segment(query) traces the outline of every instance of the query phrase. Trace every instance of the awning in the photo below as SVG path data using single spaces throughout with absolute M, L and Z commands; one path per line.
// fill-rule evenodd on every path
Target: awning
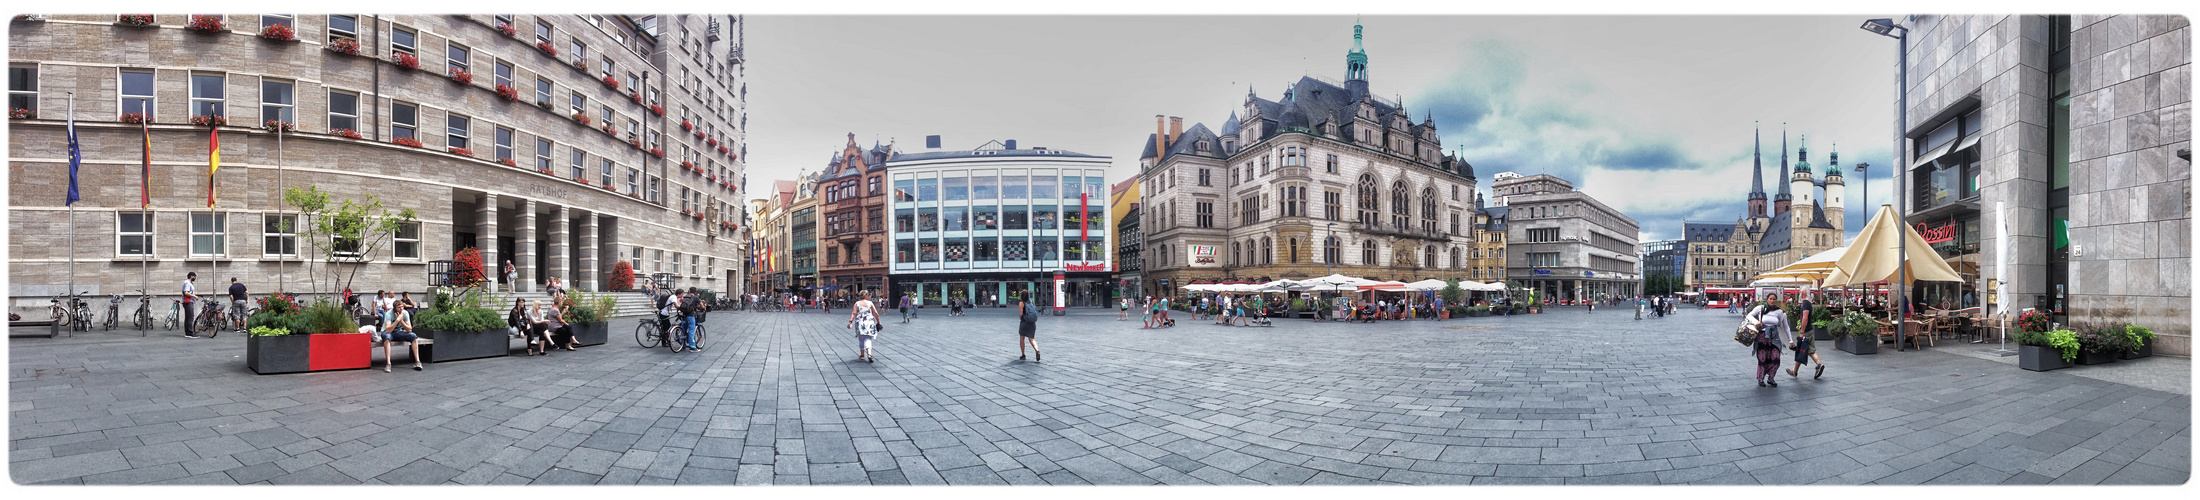
M 1974 133 L 1959 142 L 1957 146 L 1950 151 L 1961 151 L 1972 148 L 1977 145 L 1984 134 L 1982 133 Z
M 1939 157 L 1951 151 L 1951 145 L 1955 144 L 1951 142 L 1950 144 L 1945 144 L 1926 153 L 1918 156 L 1918 159 L 1909 166 L 1909 170 L 1913 170 L 1923 165 L 1928 164 L 1934 161 Z

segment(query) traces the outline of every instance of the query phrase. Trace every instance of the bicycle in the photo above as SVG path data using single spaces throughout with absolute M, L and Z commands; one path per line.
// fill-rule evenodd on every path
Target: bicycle
M 691 349 L 686 348 L 682 343 L 668 337 L 665 342 L 673 353 L 678 353 L 686 351 L 699 352 L 703 351 L 706 346 L 705 341 L 707 338 L 707 329 L 702 323 L 698 322 L 693 333 L 693 340 L 695 347 Z M 675 328 L 682 326 L 676 323 Z
M 57 295 L 53 298 L 49 299 L 49 319 L 57 326 L 65 327 L 69 325 L 70 317 L 67 306 L 62 305 L 61 301 L 63 296 Z
M 664 332 L 658 328 L 656 319 L 645 317 L 639 321 L 635 334 L 636 341 L 642 348 L 655 348 L 664 342 Z
M 110 303 L 103 324 L 104 330 L 111 331 L 119 324 L 119 314 L 120 305 L 125 298 L 119 294 L 111 294 Z
M 217 337 L 219 332 L 228 326 L 223 316 L 224 308 L 219 300 L 202 300 L 207 307 L 199 313 L 197 318 L 193 319 L 195 325 L 206 334 L 207 339 Z
M 88 292 L 78 292 L 71 300 L 71 322 L 75 331 L 90 331 L 93 322 L 89 303 L 86 299 Z
M 135 290 L 140 295 L 138 308 L 133 314 L 133 327 L 143 330 L 149 329 L 153 326 L 154 322 L 152 318 L 150 309 L 151 297 L 145 294 L 145 290 Z
M 171 298 L 169 311 L 162 325 L 163 331 L 173 331 L 182 327 L 183 313 L 182 303 L 180 298 Z

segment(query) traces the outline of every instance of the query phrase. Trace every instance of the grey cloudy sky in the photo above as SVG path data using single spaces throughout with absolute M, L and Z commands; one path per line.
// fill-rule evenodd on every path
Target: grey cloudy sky
M 1814 170 L 1823 171 L 1826 154 L 1839 142 L 1843 166 L 1871 162 L 1872 204 L 1886 203 L 1891 192 L 1894 41 L 1857 29 L 1864 16 L 1365 16 L 1372 92 L 1401 99 L 1416 119 L 1432 113 L 1445 143 L 1475 165 L 1484 193 L 1492 175 L 1503 171 L 1556 174 L 1639 221 L 1646 240 L 1675 238 L 1682 220 L 1731 221 L 1741 213 L 1749 182 L 1751 122 L 1764 125 L 1767 193 L 1777 193 L 1780 126 L 1786 121 L 1792 148 L 1809 135 Z M 1156 113 L 1215 128 L 1241 104 L 1249 88 L 1272 100 L 1303 74 L 1341 80 L 1355 16 L 754 16 L 746 32 L 750 82 L 749 187 L 761 191 L 770 181 L 820 169 L 852 132 L 863 145 L 896 139 L 903 150 L 922 149 L 924 135 L 943 135 L 946 149 L 967 149 L 995 139 L 1115 157 L 1110 182 L 1132 175 Z M 1862 225 L 1862 183 L 1850 169 L 1849 228 Z

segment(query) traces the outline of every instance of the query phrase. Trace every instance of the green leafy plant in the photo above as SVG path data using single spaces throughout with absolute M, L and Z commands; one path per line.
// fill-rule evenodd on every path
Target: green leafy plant
M 577 290 L 566 292 L 569 305 L 562 310 L 563 318 L 567 323 L 579 325 L 590 325 L 603 323 L 607 320 L 606 316 L 615 308 L 615 298 L 608 295 L 596 296 Z
M 2057 329 L 2043 333 L 2040 340 L 2047 346 L 2059 350 L 2062 358 L 2065 362 L 2074 361 L 2081 347 L 2077 337 L 2077 332 L 2066 329 Z
M 1840 316 L 1828 319 L 1833 323 L 1829 326 L 1838 335 L 1848 337 L 1868 337 L 1876 334 L 1879 324 L 1867 314 L 1860 311 L 1852 310 Z
M 2082 351 L 2095 354 L 2104 353 L 2122 352 L 2137 349 L 2129 345 L 2129 338 L 2122 326 L 2111 326 L 2107 327 L 2089 327 L 2077 330 L 2076 337 Z
M 2128 344 L 2127 352 L 2135 352 L 2149 344 L 2153 341 L 2154 335 L 2150 329 L 2136 325 L 2125 325 L 2123 328 Z
M 281 336 L 291 334 L 290 330 L 286 328 L 276 328 L 264 326 L 251 327 L 248 332 L 249 336 L 259 337 L 262 336 Z
M 416 313 L 414 319 L 415 327 L 422 330 L 447 331 L 481 331 L 505 327 L 504 318 L 498 312 L 482 306 L 482 293 L 457 293 L 447 287 L 433 288 L 430 306 Z
M 317 301 L 297 315 L 291 330 L 295 332 L 310 333 L 349 333 L 357 331 L 359 325 L 337 305 L 331 301 L 324 299 Z
M 329 290 L 348 288 L 355 280 L 358 274 L 405 224 L 417 223 L 418 219 L 412 208 L 387 208 L 374 194 L 366 194 L 360 202 L 350 199 L 332 200 L 331 194 L 311 185 L 301 188 L 288 188 L 283 195 L 283 202 L 300 211 L 295 223 L 286 221 L 281 224 L 299 235 L 299 240 L 309 242 L 319 258 L 321 271 L 309 266 L 309 274 L 322 273 L 326 275 L 314 280 L 315 291 L 320 291 L 325 279 Z
M 2017 318 L 2017 324 L 2020 330 L 2038 332 L 2047 332 L 2051 327 L 2051 320 L 2048 314 L 2038 311 L 2026 311 Z
M 1457 279 L 1447 279 L 1445 287 L 1439 292 L 1438 296 L 1447 304 L 1465 304 L 1466 292 L 1460 285 L 1461 281 Z

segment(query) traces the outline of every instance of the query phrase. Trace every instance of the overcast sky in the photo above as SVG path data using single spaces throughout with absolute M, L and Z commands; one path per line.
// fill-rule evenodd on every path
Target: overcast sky
M 1749 185 L 1752 122 L 1763 124 L 1767 193 L 1778 193 L 1781 126 L 1785 121 L 1791 150 L 1808 134 L 1814 169 L 1820 171 L 1837 142 L 1848 174 L 1851 235 L 1867 215 L 1854 163 L 1871 162 L 1871 203 L 1887 203 L 1891 192 L 1894 41 L 1857 29 L 1864 16 L 1371 16 L 1363 18 L 1371 88 L 1378 95 L 1402 99 L 1416 121 L 1432 113 L 1447 151 L 1460 151 L 1475 166 L 1483 193 L 1498 171 L 1555 174 L 1640 222 L 1644 240 L 1677 238 L 1683 220 L 1730 222 L 1740 215 Z M 896 140 L 903 151 L 921 150 L 924 135 L 943 135 L 946 149 L 969 149 L 995 139 L 1018 139 L 1021 147 L 1047 147 L 1115 157 L 1110 183 L 1135 175 L 1140 149 L 1158 113 L 1215 128 L 1240 106 L 1249 88 L 1272 101 L 1303 74 L 1341 80 L 1355 16 L 952 16 L 848 17 L 756 15 L 745 33 L 750 75 L 749 188 L 761 192 L 771 181 L 819 170 L 853 133 L 864 146 Z

